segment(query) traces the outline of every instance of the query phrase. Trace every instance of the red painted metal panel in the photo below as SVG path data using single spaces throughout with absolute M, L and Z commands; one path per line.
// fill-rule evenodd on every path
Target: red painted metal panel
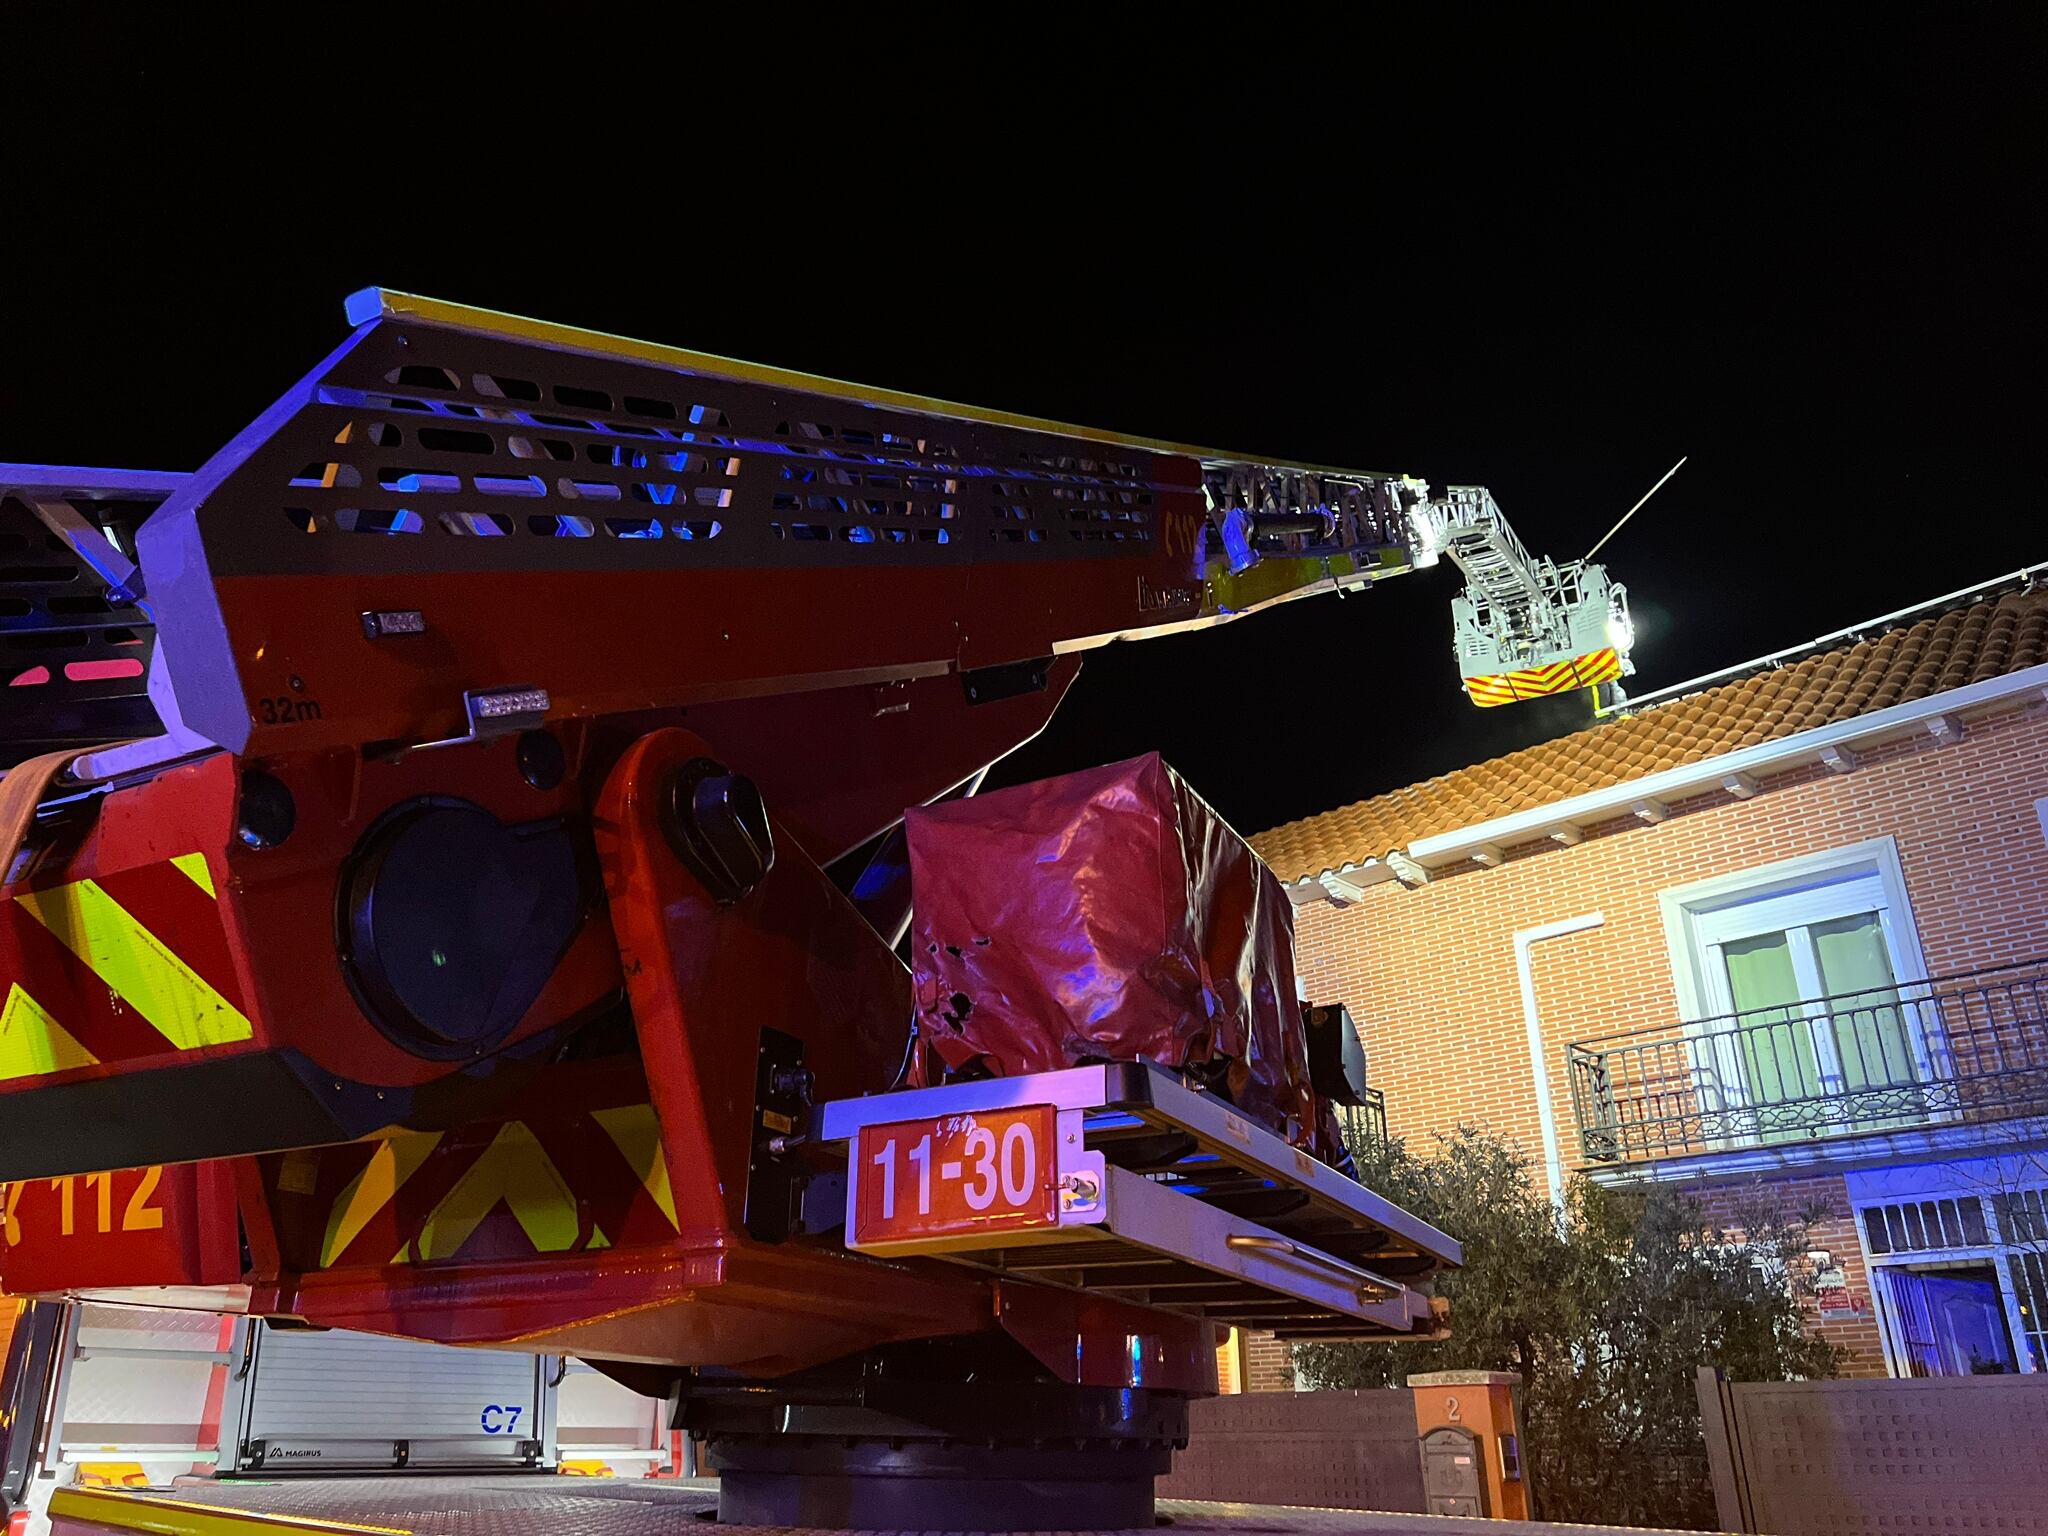
M 109 1171 L 92 1175 L 18 1181 L 0 1188 L 0 1286 L 13 1295 L 56 1293 L 103 1287 L 230 1284 L 240 1278 L 232 1179 L 225 1163 L 201 1163 Z

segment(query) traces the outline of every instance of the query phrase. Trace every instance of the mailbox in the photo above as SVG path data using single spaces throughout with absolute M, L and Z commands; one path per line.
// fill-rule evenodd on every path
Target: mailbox
M 1523 1481 L 1515 1394 L 1521 1378 L 1511 1372 L 1453 1371 L 1411 1376 L 1407 1379 L 1414 1398 L 1428 1514 L 1527 1519 L 1528 1501 Z

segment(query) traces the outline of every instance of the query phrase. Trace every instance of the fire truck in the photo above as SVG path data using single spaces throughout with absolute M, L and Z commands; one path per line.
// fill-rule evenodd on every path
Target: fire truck
M 1348 1019 L 1296 1006 L 1279 887 L 1175 781 L 1154 775 L 1190 889 L 1267 960 L 1168 977 L 1057 943 L 1077 904 L 1044 897 L 1082 876 L 1046 853 L 1004 874 L 995 839 L 962 856 L 1018 899 L 956 942 L 912 909 L 917 827 L 973 824 L 987 767 L 1043 728 L 1092 647 L 1220 623 L 1314 593 L 1359 589 L 1447 556 L 1466 573 L 1455 651 L 1476 703 L 1612 683 L 1627 669 L 1627 598 L 1598 568 L 1531 558 L 1485 491 L 1157 442 L 823 379 L 377 289 L 349 299 L 347 339 L 195 474 L 0 465 L 0 712 L 12 765 L 0 782 L 0 1284 L 18 1297 L 138 1299 L 309 1328 L 574 1358 L 672 1407 L 720 1478 L 723 1520 L 928 1528 L 1140 1525 L 1194 1398 L 1212 1391 L 1219 1328 L 1315 1340 L 1436 1338 L 1448 1324 L 1430 1286 L 1459 1244 L 1353 1179 L 1330 1110 L 1362 1087 Z M 1073 1022 L 1097 1002 L 1186 985 L 1210 1018 L 1167 1049 Z M 964 1046 L 984 1020 L 1070 1010 L 1039 1052 Z

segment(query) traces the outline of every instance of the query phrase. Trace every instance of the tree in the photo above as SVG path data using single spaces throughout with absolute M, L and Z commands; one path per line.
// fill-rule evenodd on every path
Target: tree
M 1408 1374 L 1449 1369 L 1509 1370 L 1521 1374 L 1524 1460 L 1536 1515 L 1551 1520 L 1711 1528 L 1716 1521 L 1694 1386 L 1697 1367 L 1714 1364 L 1745 1381 L 1833 1375 L 1839 1359 L 1833 1347 L 1807 1333 L 1801 1293 L 1811 1211 L 1788 1216 L 1760 1198 L 1741 1203 L 1734 1227 L 1713 1221 L 1696 1195 L 1666 1186 L 1614 1191 L 1575 1175 L 1561 1210 L 1540 1192 L 1529 1159 L 1511 1142 L 1467 1126 L 1436 1138 L 1432 1156 L 1417 1156 L 1398 1140 L 1355 1145 L 1361 1181 L 1462 1240 L 1466 1267 L 1441 1277 L 1437 1290 L 1451 1302 L 1451 1339 L 1425 1345 L 1303 1345 L 1295 1351 L 1297 1368 L 1310 1387 L 1398 1386 Z

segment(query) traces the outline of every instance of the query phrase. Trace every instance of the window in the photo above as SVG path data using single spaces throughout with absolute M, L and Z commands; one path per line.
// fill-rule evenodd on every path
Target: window
M 1923 1200 L 1865 1207 L 1862 1212 L 1866 1250 L 1873 1257 L 1907 1252 L 1983 1246 L 1990 1242 L 1981 1197 L 1972 1196 L 1958 1199 Z
M 1662 897 L 1681 1009 L 1694 1040 L 1692 1068 L 1703 1117 L 1722 1127 L 1724 1143 L 1764 1143 L 1917 1124 L 1928 1116 L 1919 1086 L 1934 1075 L 1915 1006 L 1901 1002 L 1899 986 L 1925 977 L 1893 843 L 1884 839 L 1685 886 Z

